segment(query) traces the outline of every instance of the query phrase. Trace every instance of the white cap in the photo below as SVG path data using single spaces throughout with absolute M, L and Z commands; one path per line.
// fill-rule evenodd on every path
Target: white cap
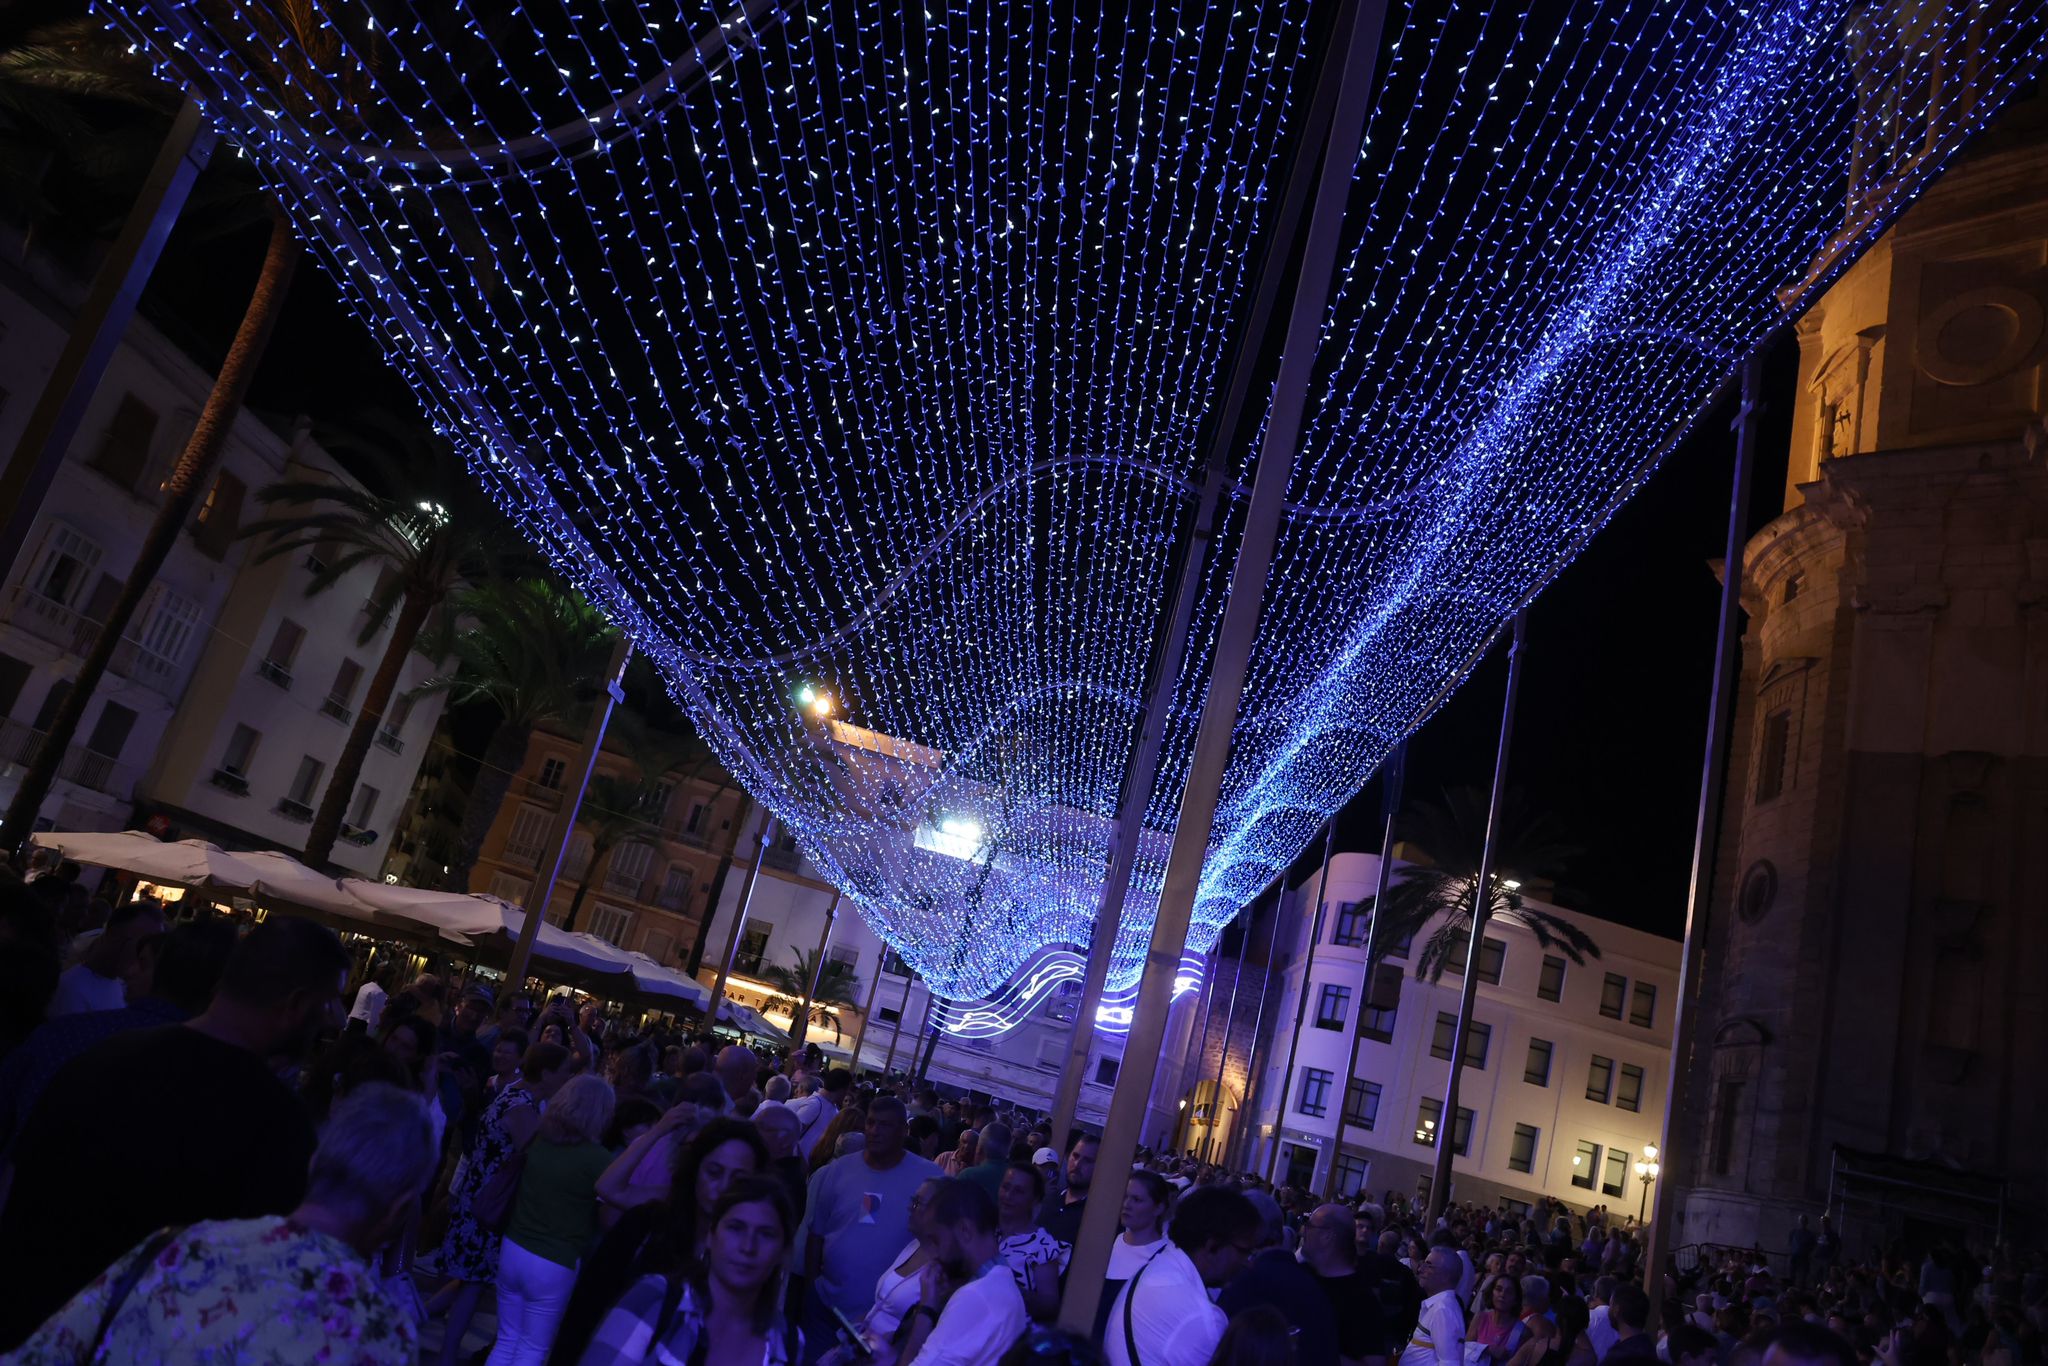
M 1059 1155 L 1049 1147 L 1042 1147 L 1035 1152 L 1032 1159 L 1033 1165 L 1042 1165 L 1046 1164 L 1059 1165 Z

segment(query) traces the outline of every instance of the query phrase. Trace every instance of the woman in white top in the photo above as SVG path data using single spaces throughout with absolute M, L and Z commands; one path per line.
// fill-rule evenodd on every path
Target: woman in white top
M 860 1336 L 875 1350 L 886 1346 L 894 1340 L 903 1321 L 919 1300 L 923 1269 L 934 1260 L 934 1248 L 929 1213 L 935 1179 L 923 1182 L 913 1194 L 907 1209 L 907 1223 L 914 1238 L 878 1278 L 874 1303 L 859 1324 Z
M 1103 1295 L 1098 1307 L 1096 1341 L 1100 1341 L 1110 1307 L 1126 1283 L 1165 1246 L 1167 1218 L 1175 1187 L 1157 1172 L 1140 1168 L 1132 1172 L 1121 1209 L 1122 1233 L 1113 1241 Z

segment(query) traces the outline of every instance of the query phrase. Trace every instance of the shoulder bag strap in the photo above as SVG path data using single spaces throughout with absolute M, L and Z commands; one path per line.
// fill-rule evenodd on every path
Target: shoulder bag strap
M 101 1357 L 115 1316 L 160 1252 L 183 1231 L 185 1226 L 172 1226 L 160 1230 L 147 1240 L 125 1267 L 99 1317 L 87 1361 L 96 1361 Z
M 1133 1315 L 1138 1283 L 1159 1254 L 1155 1252 L 1131 1279 L 1124 1292 L 1125 1304 L 1123 1323 L 1130 1366 L 1141 1366 L 1134 1328 Z

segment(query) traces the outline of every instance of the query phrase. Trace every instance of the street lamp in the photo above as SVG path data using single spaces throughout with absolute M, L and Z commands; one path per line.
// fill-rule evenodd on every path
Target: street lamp
M 1639 1224 L 1646 1221 L 1647 1199 L 1650 1186 L 1660 1175 L 1660 1165 L 1657 1160 L 1658 1150 L 1656 1144 L 1646 1144 L 1643 1151 L 1643 1159 L 1634 1163 L 1634 1169 L 1642 1183 L 1642 1197 L 1639 1207 Z

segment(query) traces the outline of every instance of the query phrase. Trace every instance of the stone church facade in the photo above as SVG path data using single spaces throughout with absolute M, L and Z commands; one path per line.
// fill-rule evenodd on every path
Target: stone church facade
M 1980 1238 L 2048 1205 L 2048 683 L 2048 97 L 2015 107 L 1796 323 L 1800 360 L 1784 511 L 1747 543 L 1743 598 L 1748 617 L 1687 1111 L 1673 1136 L 1691 1152 L 1677 1242 L 1785 1248 L 1795 1215 L 1832 1212 L 1848 1243 L 1970 1229 Z

